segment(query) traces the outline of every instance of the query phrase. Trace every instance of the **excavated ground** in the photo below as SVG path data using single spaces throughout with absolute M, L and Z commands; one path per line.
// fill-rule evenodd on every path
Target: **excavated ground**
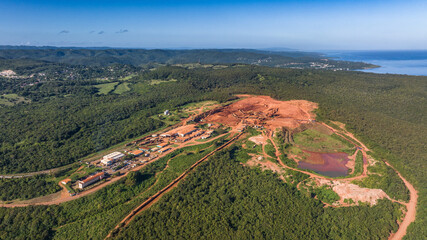
M 345 181 L 318 179 L 319 185 L 328 185 L 332 187 L 333 191 L 335 191 L 341 198 L 339 202 L 344 205 L 344 199 L 352 199 L 355 203 L 362 202 L 368 203 L 371 205 L 375 205 L 379 199 L 385 198 L 389 198 L 387 194 L 381 189 L 375 189 L 363 188 L 357 185 L 351 183 L 347 181 Z
M 272 131 L 278 128 L 285 127 L 293 129 L 298 127 L 304 123 L 308 123 L 315 119 L 315 115 L 312 111 L 319 106 L 315 103 L 303 100 L 279 101 L 267 96 L 238 95 L 238 97 L 245 98 L 225 107 L 218 112 L 205 118 L 205 122 L 214 122 L 219 123 L 233 127 L 235 127 L 241 124 L 256 124 L 261 121 L 262 118 L 265 118 L 264 127 Z M 272 117 L 268 117 L 270 113 L 274 115 Z

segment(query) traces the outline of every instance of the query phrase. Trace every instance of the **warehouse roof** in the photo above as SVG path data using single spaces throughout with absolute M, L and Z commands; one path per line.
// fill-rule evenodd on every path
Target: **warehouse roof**
M 87 178 L 81 181 L 83 183 L 89 182 L 90 181 L 94 179 L 105 175 L 105 174 L 104 172 L 100 172 Z

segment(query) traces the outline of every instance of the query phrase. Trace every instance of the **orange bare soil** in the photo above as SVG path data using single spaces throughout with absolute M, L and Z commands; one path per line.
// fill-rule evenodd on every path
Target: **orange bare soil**
M 244 125 L 262 125 L 266 128 L 273 131 L 278 128 L 284 127 L 293 128 L 297 128 L 303 123 L 311 122 L 315 117 L 313 110 L 317 108 L 317 104 L 315 103 L 303 100 L 279 101 L 267 96 L 238 95 L 238 97 L 245 97 L 245 98 L 221 109 L 220 111 L 205 118 L 205 122 L 212 122 L 219 123 L 233 127 Z
M 310 124 L 315 127 L 323 126 L 322 131 L 329 131 L 342 137 L 359 149 L 349 158 L 354 162 L 357 152 L 363 152 L 363 171 L 359 176 L 343 179 L 334 179 L 322 176 L 297 168 L 291 167 L 283 163 L 279 157 L 281 153 L 272 137 L 275 130 L 284 127 L 291 129 L 297 128 L 304 124 L 314 122 L 315 116 L 313 112 L 317 107 L 316 103 L 303 100 L 279 101 L 267 96 L 237 95 L 243 99 L 214 111 L 205 117 L 203 121 L 209 123 L 218 123 L 231 127 L 231 133 L 238 131 L 242 132 L 244 127 L 249 126 L 257 128 L 261 126 L 264 130 L 261 135 L 248 138 L 256 144 L 262 144 L 262 152 L 263 156 L 251 155 L 253 157 L 244 165 L 251 166 L 256 166 L 276 172 L 283 173 L 286 168 L 306 174 L 320 184 L 327 184 L 333 187 L 334 191 L 341 197 L 340 206 L 349 206 L 349 204 L 344 204 L 343 200 L 349 198 L 375 205 L 378 199 L 386 198 L 406 206 L 407 212 L 397 232 L 391 234 L 389 239 L 400 240 L 406 233 L 407 228 L 415 219 L 418 194 L 414 187 L 395 170 L 410 192 L 410 201 L 406 203 L 391 199 L 382 189 L 366 189 L 350 183 L 351 181 L 363 178 L 368 176 L 368 166 L 371 161 L 366 153 L 369 149 L 350 133 L 345 130 L 344 125 L 340 124 L 340 129 L 336 129 L 324 123 Z M 61 192 L 29 201 L 23 201 L 10 204 L 0 204 L 1 207 L 21 207 L 31 205 L 43 205 L 58 204 L 90 194 L 122 178 L 125 174 L 85 191 L 78 196 L 69 196 L 65 186 Z M 122 222 L 125 226 L 132 220 L 135 215 L 148 208 L 167 192 L 174 187 L 200 163 L 205 160 L 215 152 L 229 145 L 244 133 L 240 133 L 214 151 L 202 158 L 166 187 L 155 194 L 129 214 Z M 178 133 L 188 135 L 198 124 L 186 124 L 191 117 L 181 122 L 182 126 L 166 132 L 171 135 Z M 268 160 L 270 158 L 265 151 L 267 140 L 271 141 L 275 150 L 277 164 Z M 182 144 L 177 147 L 171 147 L 171 152 L 183 146 Z M 134 168 L 134 172 L 147 165 L 145 165 Z M 187 144 L 197 145 L 194 139 Z M 317 157 L 312 159 L 318 161 L 324 161 Z M 222 136 L 222 135 L 211 138 L 211 141 Z M 120 223 L 115 229 L 121 228 Z M 159 158 L 165 155 L 164 153 L 159 155 Z M 148 162 L 157 161 L 158 158 Z M 285 180 L 282 175 L 281 180 Z M 297 188 L 300 189 L 300 183 Z

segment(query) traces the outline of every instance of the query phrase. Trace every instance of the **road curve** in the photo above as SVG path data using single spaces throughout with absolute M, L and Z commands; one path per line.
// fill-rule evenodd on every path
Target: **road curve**
M 413 185 L 408 182 L 395 168 L 386 161 L 383 162 L 386 164 L 394 170 L 402 180 L 410 192 L 410 201 L 403 205 L 406 205 L 407 211 L 405 216 L 402 222 L 400 223 L 399 228 L 397 232 L 390 235 L 389 240 L 400 240 L 406 235 L 407 229 L 410 224 L 415 221 L 416 215 L 416 208 L 418 200 L 418 193 L 413 186 Z
M 418 193 L 412 185 L 391 165 L 386 161 L 383 162 L 393 169 L 398 175 L 402 180 L 410 192 L 410 202 L 406 203 L 394 200 L 389 198 L 391 201 L 399 203 L 406 206 L 407 211 L 403 220 L 399 225 L 399 230 L 395 233 L 391 233 L 389 240 L 401 240 L 406 234 L 407 229 L 410 224 L 415 221 L 416 215 L 416 208 L 418 200 Z M 309 175 L 311 177 L 321 178 L 331 180 L 344 180 L 349 181 L 359 179 L 367 176 L 367 167 L 368 167 L 366 151 L 370 151 L 365 145 L 355 138 L 353 134 L 346 132 L 343 133 L 352 139 L 352 140 L 357 141 L 358 144 L 356 144 L 352 141 L 346 138 L 341 134 L 337 133 L 335 129 L 331 127 L 324 123 L 322 123 L 334 132 L 347 140 L 352 143 L 357 147 L 361 146 L 361 151 L 363 154 L 363 173 L 358 176 L 350 178 L 337 179 L 333 179 L 321 176 L 298 169 L 290 167 L 284 164 L 279 158 L 280 152 L 277 147 L 270 134 L 266 136 L 272 143 L 276 151 L 277 160 L 283 167 Z

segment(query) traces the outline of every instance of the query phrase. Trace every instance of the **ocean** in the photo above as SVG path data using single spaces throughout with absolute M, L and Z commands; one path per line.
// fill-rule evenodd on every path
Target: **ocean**
M 378 68 L 363 70 L 359 70 L 366 72 L 381 73 L 383 74 L 388 73 L 395 74 L 418 75 L 427 76 L 427 50 L 421 50 L 417 51 L 413 50 L 411 51 L 332 51 L 324 52 L 327 57 L 331 57 L 338 60 L 355 61 L 359 61 L 377 65 L 381 66 Z

